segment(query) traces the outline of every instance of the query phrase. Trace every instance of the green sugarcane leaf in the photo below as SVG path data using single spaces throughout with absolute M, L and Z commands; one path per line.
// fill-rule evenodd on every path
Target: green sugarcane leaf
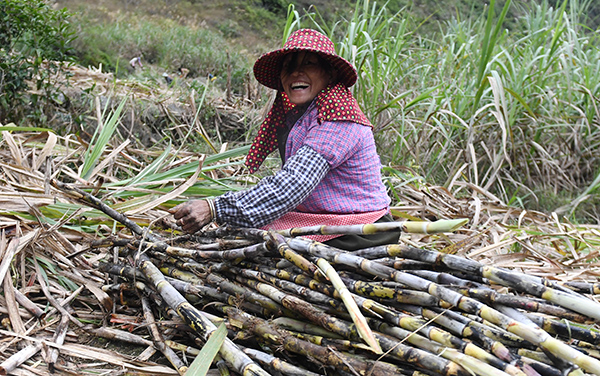
M 171 150 L 171 143 L 169 143 L 163 153 L 148 166 L 135 177 L 131 181 L 128 185 L 133 185 L 143 180 L 147 175 L 152 174 L 159 170 L 159 169 L 163 164 L 167 157 L 168 157 Z
M 23 127 L 14 125 L 14 123 L 10 123 L 10 124 L 2 126 L 0 126 L 0 132 L 3 131 L 14 131 L 35 132 L 53 132 L 54 134 L 54 130 L 48 128 L 34 127 Z
M 431 97 L 431 93 L 436 90 L 441 86 L 439 85 L 425 91 L 409 102 L 404 106 L 404 110 L 406 113 L 408 109 L 426 99 Z
M 534 112 L 533 112 L 531 108 L 520 95 L 511 89 L 507 87 L 503 88 L 516 99 L 527 111 L 532 117 L 536 116 Z
M 227 331 L 225 325 L 222 323 L 210 337 L 188 369 L 185 374 L 185 376 L 202 376 L 206 375 L 213 361 L 225 339 Z
M 81 169 L 80 176 L 85 179 L 88 179 L 104 151 L 106 146 L 116 130 L 119 123 L 121 113 L 128 97 L 125 97 L 102 128 L 99 133 L 94 134 L 90 148 L 86 151 L 84 163 Z
M 167 171 L 158 172 L 149 174 L 139 181 L 136 184 L 141 187 L 140 183 L 144 183 L 151 185 L 158 181 L 161 182 L 168 180 L 179 178 L 185 178 L 191 176 L 198 168 L 198 161 L 194 161 L 171 169 Z M 208 165 L 225 159 L 234 158 L 247 154 L 250 148 L 250 144 L 242 147 L 230 150 L 217 154 L 207 156 L 204 162 L 202 169 L 203 172 L 219 169 L 228 166 L 241 164 L 241 161 L 221 164 L 213 166 Z M 132 179 L 125 179 L 118 182 L 107 184 L 106 187 L 125 186 L 131 185 Z

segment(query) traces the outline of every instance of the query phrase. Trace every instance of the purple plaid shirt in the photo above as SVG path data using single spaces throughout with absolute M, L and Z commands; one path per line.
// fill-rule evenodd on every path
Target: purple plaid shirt
M 244 191 L 230 192 L 215 198 L 216 220 L 220 223 L 226 223 L 241 227 L 261 227 L 293 210 L 315 213 L 337 213 L 341 214 L 360 213 L 377 211 L 388 207 L 390 200 L 381 179 L 379 157 L 376 151 L 373 135 L 370 127 L 348 121 L 336 121 L 319 123 L 317 119 L 317 108 L 313 102 L 291 129 L 286 144 L 286 159 L 281 171 L 272 176 L 265 177 L 255 186 Z
M 316 213 L 361 213 L 380 210 L 388 207 L 390 200 L 381 179 L 381 162 L 377 153 L 371 128 L 357 123 L 345 121 L 336 121 L 319 123 L 317 119 L 317 108 L 313 104 L 296 123 L 290 131 L 286 146 L 286 156 L 295 155 L 300 148 L 307 146 L 311 148 L 325 159 L 329 166 L 329 172 L 310 194 L 295 210 Z

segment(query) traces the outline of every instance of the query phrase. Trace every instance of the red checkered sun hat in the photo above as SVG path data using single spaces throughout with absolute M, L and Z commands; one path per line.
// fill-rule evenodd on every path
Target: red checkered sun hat
M 345 59 L 336 54 L 333 42 L 326 36 L 315 30 L 311 29 L 301 29 L 291 34 L 285 44 L 283 48 L 266 53 L 259 58 L 254 65 L 254 74 L 258 82 L 270 88 L 280 90 L 280 75 L 283 58 L 290 53 L 304 51 L 316 53 L 326 60 L 338 74 L 339 81 L 347 87 L 354 85 L 357 79 L 357 72 L 353 65 Z

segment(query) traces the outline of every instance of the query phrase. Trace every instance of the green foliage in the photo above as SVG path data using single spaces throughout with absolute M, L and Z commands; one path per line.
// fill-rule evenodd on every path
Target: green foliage
M 105 149 L 109 141 L 113 136 L 119 123 L 121 114 L 124 106 L 128 98 L 124 97 L 115 111 L 111 114 L 106 123 L 96 129 L 89 146 L 84 155 L 84 163 L 81 167 L 80 175 L 83 179 L 87 179 L 92 175 L 93 169 L 97 164 Z
M 74 34 L 69 23 L 69 15 L 66 10 L 54 10 L 44 0 L 4 0 L 0 4 L 0 122 L 4 122 L 10 119 L 17 119 L 16 114 L 33 116 L 38 118 L 44 114 L 40 106 L 52 99 L 57 92 L 55 85 L 49 79 L 61 69 L 64 61 L 69 61 L 69 44 L 74 38 Z M 27 106 L 28 112 L 24 111 Z
M 242 89 L 248 68 L 248 59 L 237 50 L 232 48 L 224 38 L 217 32 L 208 28 L 182 25 L 168 19 L 126 16 L 120 16 L 113 20 L 94 24 L 86 15 L 81 15 L 82 31 L 78 39 L 74 44 L 75 52 L 83 65 L 97 66 L 102 64 L 105 69 L 116 72 L 119 77 L 128 74 L 129 60 L 136 56 L 142 56 L 143 62 L 157 66 L 170 73 L 174 73 L 180 68 L 188 68 L 190 77 L 206 77 L 210 74 L 216 76 L 219 83 L 224 85 L 230 68 L 232 85 L 238 92 Z
M 598 101 L 600 94 L 600 51 L 597 37 L 582 27 L 580 19 L 585 12 L 585 2 L 561 2 L 560 9 L 554 9 L 545 1 L 510 11 L 511 2 L 507 0 L 502 8 L 486 8 L 479 17 L 452 20 L 440 26 L 440 33 L 424 37 L 406 12 L 391 13 L 385 6 L 366 1 L 358 1 L 353 18 L 329 24 L 317 13 L 301 16 L 291 11 L 283 36 L 300 27 L 315 27 L 336 41 L 336 50 L 358 68 L 360 80 L 353 90 L 362 108 L 374 124 L 383 162 L 397 170 L 407 168 L 427 181 L 456 189 L 466 182 L 491 192 L 508 204 L 534 206 L 538 195 L 565 190 L 577 193 L 578 187 L 589 187 L 581 194 L 596 193 L 600 156 L 595 150 L 600 141 Z M 519 19 L 505 19 L 513 13 L 523 14 Z M 505 29 L 504 22 L 509 21 L 515 28 Z

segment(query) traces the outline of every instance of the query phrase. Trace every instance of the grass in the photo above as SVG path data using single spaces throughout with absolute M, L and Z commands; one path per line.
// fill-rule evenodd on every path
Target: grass
M 181 25 L 170 19 L 158 19 L 150 18 L 138 19 L 125 16 L 118 16 L 107 24 L 90 25 L 80 36 L 75 43 L 82 64 L 96 66 L 101 62 L 107 69 L 117 71 L 117 76 L 123 77 L 129 74 L 129 60 L 136 56 L 142 56 L 144 63 L 155 65 L 171 75 L 181 68 L 187 68 L 191 77 L 206 77 L 210 74 L 219 78 L 221 85 L 225 83 L 229 71 L 233 85 L 239 87 L 243 85 L 248 67 L 247 58 L 232 48 L 220 34 L 206 28 Z M 88 18 L 82 17 L 80 23 L 90 22 Z

